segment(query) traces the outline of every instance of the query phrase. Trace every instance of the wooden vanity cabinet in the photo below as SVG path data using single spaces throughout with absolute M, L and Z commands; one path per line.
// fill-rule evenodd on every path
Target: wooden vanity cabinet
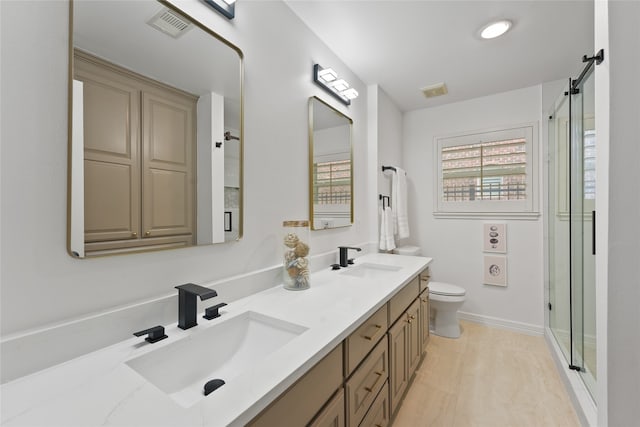
M 430 312 L 429 289 L 428 285 L 430 280 L 430 271 L 428 267 L 419 274 L 420 282 L 420 293 L 419 297 L 420 303 L 420 326 L 421 344 L 422 352 L 426 353 L 426 348 L 430 338 Z
M 422 354 L 420 318 L 420 305 L 418 300 L 420 279 L 418 275 L 389 301 L 389 318 L 392 325 L 389 331 L 389 354 L 390 376 L 389 380 L 390 406 L 390 411 L 392 415 L 396 413 L 403 398 L 412 376 L 420 362 Z
M 371 406 L 371 407 L 365 417 L 361 422 L 359 427 L 388 427 L 390 420 L 390 410 L 389 399 L 388 382 L 386 382 Z
M 312 423 L 309 424 L 309 427 L 345 427 L 345 394 L 343 389 L 340 389 L 336 395 L 317 416 Z
M 362 361 L 367 354 L 371 351 L 381 338 L 385 336 L 388 328 L 388 322 L 387 305 L 385 304 L 371 316 L 345 340 L 345 377 L 349 376 Z
M 334 421 L 339 423 L 340 401 L 332 402 L 325 408 L 327 412 L 320 414 L 327 401 L 341 388 L 343 381 L 343 345 L 340 344 L 319 362 L 261 413 L 251 421 L 248 425 L 252 427 L 295 426 L 307 426 L 319 414 L 315 421 L 319 422 L 318 426 L 325 425 L 332 425 L 332 413 L 335 413 Z M 341 407 L 344 414 L 344 403 Z M 322 424 L 326 420 L 327 424 Z
M 398 410 L 417 367 L 424 358 L 426 344 L 429 334 L 428 268 L 413 279 L 347 337 L 345 341 L 315 366 L 251 422 L 249 426 L 259 426 L 366 427 L 387 427 Z
M 352 427 L 357 427 L 370 409 L 376 397 L 386 384 L 389 373 L 388 345 L 386 333 L 373 350 L 353 374 L 346 382 L 345 386 L 346 398 L 347 426 Z

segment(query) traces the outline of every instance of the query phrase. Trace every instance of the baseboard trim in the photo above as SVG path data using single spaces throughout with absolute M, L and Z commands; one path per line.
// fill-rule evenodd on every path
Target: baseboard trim
M 510 330 L 530 335 L 540 336 L 544 336 L 544 327 L 532 324 L 494 317 L 459 311 L 458 314 L 458 318 L 464 320 L 493 327 Z

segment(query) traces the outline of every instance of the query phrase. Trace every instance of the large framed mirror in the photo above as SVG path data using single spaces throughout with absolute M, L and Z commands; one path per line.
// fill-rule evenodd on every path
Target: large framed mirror
M 168 3 L 151 0 L 128 2 L 104 0 L 70 1 L 70 62 L 69 187 L 68 252 L 76 258 L 213 244 L 238 240 L 242 235 L 243 129 L 243 55 L 239 49 Z
M 311 226 L 313 230 L 327 229 L 350 226 L 353 222 L 353 168 L 352 141 L 351 137 L 353 121 L 349 118 L 317 97 L 310 97 L 309 102 L 309 138 L 310 206 Z

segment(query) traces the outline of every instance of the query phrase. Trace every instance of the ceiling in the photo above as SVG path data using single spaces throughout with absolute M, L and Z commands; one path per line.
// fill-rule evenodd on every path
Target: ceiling
M 285 0 L 287 4 L 366 85 L 378 84 L 394 101 L 402 112 L 440 105 L 521 88 L 577 75 L 582 68 L 581 59 L 583 54 L 593 55 L 593 1 L 574 0 L 534 1 L 514 0 L 510 1 L 360 0 Z M 513 23 L 512 29 L 502 37 L 490 40 L 482 40 L 478 34 L 483 25 L 498 19 L 510 19 Z M 441 82 L 447 83 L 448 95 L 426 99 L 420 89 Z M 344 72 L 332 64 L 320 64 L 324 67 L 334 67 L 339 75 Z
M 194 26 L 178 38 L 173 38 L 150 26 L 146 23 L 159 12 L 167 8 L 155 1 L 128 1 L 94 0 L 73 2 L 73 43 L 75 47 L 140 74 L 198 96 L 212 92 L 223 95 L 225 99 L 226 120 L 230 123 L 239 123 L 240 97 L 240 74 L 241 60 L 237 52 L 207 32 Z

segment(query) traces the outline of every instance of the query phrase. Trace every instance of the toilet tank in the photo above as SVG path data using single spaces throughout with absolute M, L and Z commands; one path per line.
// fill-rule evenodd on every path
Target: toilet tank
M 394 249 L 393 252 L 394 254 L 403 255 L 410 255 L 417 256 L 421 255 L 421 251 L 419 247 L 415 246 L 402 246 Z

